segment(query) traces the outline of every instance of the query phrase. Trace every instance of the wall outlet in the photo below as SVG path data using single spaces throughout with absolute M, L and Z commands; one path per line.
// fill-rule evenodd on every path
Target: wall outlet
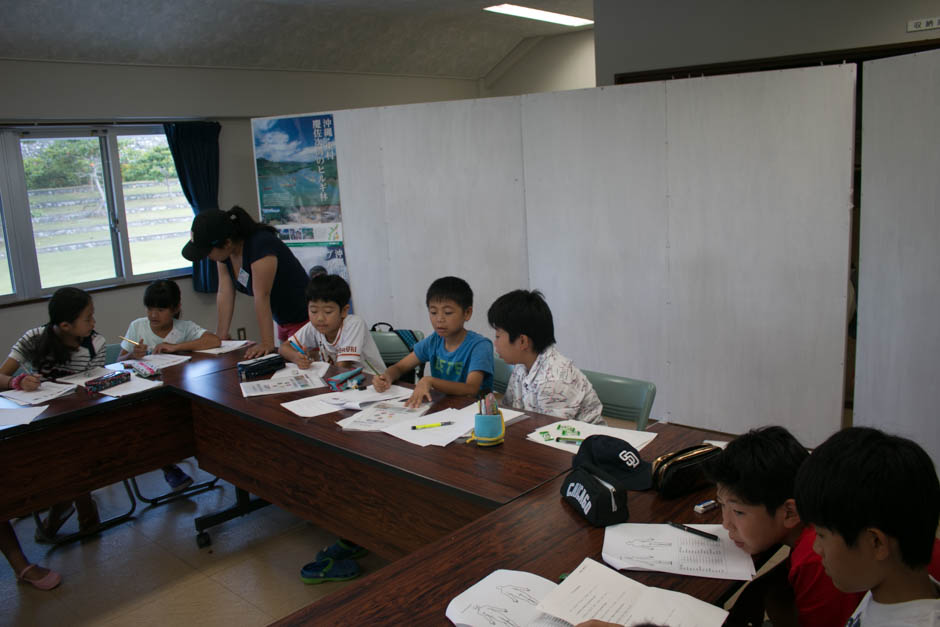
M 246 330 L 244 327 L 241 327 L 237 329 L 237 339 L 240 340 L 245 340 L 247 339 Z
M 940 16 L 935 16 L 933 17 L 923 18 L 909 21 L 907 24 L 907 32 L 915 32 L 934 29 L 940 29 Z

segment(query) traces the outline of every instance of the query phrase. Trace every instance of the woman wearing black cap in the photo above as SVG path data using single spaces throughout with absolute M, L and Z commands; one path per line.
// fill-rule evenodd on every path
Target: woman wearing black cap
M 308 280 L 307 274 L 300 262 L 278 237 L 274 228 L 257 222 L 241 207 L 235 206 L 228 211 L 204 210 L 196 215 L 191 228 L 191 241 L 184 246 L 181 254 L 191 262 L 207 257 L 218 264 L 219 286 L 217 297 L 218 321 L 216 335 L 228 340 L 236 290 L 253 296 L 256 315 L 261 335 L 261 342 L 245 351 L 245 358 L 259 357 L 275 349 L 273 322 L 278 324 L 277 335 L 282 342 L 309 320 L 304 293 Z

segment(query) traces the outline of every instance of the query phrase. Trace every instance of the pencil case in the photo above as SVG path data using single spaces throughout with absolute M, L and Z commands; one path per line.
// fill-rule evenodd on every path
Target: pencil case
M 277 371 L 284 367 L 286 363 L 285 359 L 279 354 L 273 354 L 241 362 L 237 363 L 237 371 L 241 380 L 243 381 L 264 376 Z
M 160 375 L 160 370 L 144 362 L 140 361 L 135 361 L 130 363 L 131 367 L 137 375 L 143 378 L 153 378 Z
M 84 386 L 89 393 L 96 393 L 109 388 L 128 382 L 131 377 L 130 373 L 123 371 L 115 371 L 115 372 L 92 379 L 85 382 Z
M 364 377 L 362 374 L 362 367 L 354 369 L 326 378 L 325 381 L 333 391 L 339 392 L 347 389 L 359 387 L 364 381 Z
M 720 453 L 721 449 L 712 445 L 702 444 L 662 455 L 653 462 L 652 469 L 652 475 L 653 487 L 665 498 L 675 498 L 695 491 L 709 484 L 705 471 L 706 465 Z

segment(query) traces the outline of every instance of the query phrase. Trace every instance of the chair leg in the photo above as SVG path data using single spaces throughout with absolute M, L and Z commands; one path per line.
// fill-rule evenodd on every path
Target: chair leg
M 142 495 L 135 476 L 129 480 L 137 499 L 146 503 L 150 506 L 156 506 L 180 498 L 207 491 L 214 488 L 219 480 L 219 477 L 214 477 L 210 480 L 191 485 L 185 489 L 174 492 L 170 491 L 155 497 L 147 497 Z
M 131 519 L 136 509 L 137 504 L 128 480 L 123 480 L 122 482 L 129 500 L 130 506 L 128 511 L 101 522 L 93 528 L 84 530 L 65 535 L 47 536 L 38 513 L 34 512 L 33 516 L 37 527 L 36 538 L 38 542 L 57 546 L 65 544 L 91 536 Z

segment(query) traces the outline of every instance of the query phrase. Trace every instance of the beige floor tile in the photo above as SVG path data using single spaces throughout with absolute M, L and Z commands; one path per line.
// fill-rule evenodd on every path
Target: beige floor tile
M 249 558 L 231 567 L 217 571 L 211 577 L 267 613 L 282 617 L 344 587 L 351 582 L 333 582 L 306 586 L 299 578 L 299 572 L 304 564 L 314 559 L 317 551 L 335 541 L 335 537 L 312 525 L 305 525 L 273 538 L 251 551 Z M 358 561 L 364 573 L 373 572 L 387 563 L 380 558 L 370 555 Z
M 85 624 L 106 627 L 113 627 L 129 625 L 139 626 L 196 625 L 203 627 L 251 627 L 270 624 L 277 617 L 266 614 L 250 603 L 228 590 L 222 585 L 199 574 L 194 574 L 150 597 L 147 602 L 122 613 L 116 613 L 90 620 Z
M 90 564 L 80 572 L 70 575 L 60 587 L 59 599 L 70 608 L 76 620 L 89 620 L 100 616 L 128 610 L 148 601 L 150 595 L 159 594 L 161 590 L 174 586 L 182 579 L 196 574 L 193 568 L 161 547 L 149 541 L 141 541 L 122 553 L 113 555 L 110 559 Z
M 30 586 L 18 584 L 13 576 L 0 581 L 0 626 L 7 627 L 17 626 L 27 627 L 49 625 L 71 625 L 71 610 L 58 597 L 61 589 L 49 591 L 40 591 Z

